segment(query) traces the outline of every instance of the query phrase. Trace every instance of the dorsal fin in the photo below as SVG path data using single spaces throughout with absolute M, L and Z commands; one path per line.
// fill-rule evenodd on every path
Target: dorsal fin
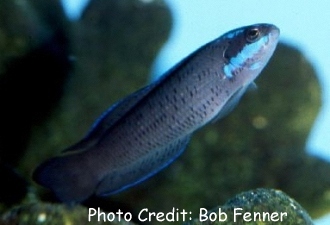
M 106 130 L 107 130 L 119 119 L 126 113 L 138 102 L 151 91 L 156 84 L 153 83 L 131 94 L 125 98 L 120 100 L 115 103 L 104 112 L 101 115 L 94 123 L 90 129 L 85 137 L 80 141 L 74 145 L 62 151 L 63 153 L 75 151 L 82 151 L 95 144 Z

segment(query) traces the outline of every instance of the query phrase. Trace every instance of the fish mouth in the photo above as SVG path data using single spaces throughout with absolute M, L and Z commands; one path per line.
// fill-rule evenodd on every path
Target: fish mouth
M 267 40 L 264 44 L 263 49 L 262 51 L 267 55 L 269 56 L 265 58 L 270 58 L 274 51 L 279 41 L 280 33 L 280 29 L 276 26 L 272 24 L 262 24 L 263 26 L 264 32 L 268 34 L 266 34 Z M 268 61 L 267 59 L 266 62 Z
M 280 30 L 277 26 L 273 25 L 268 25 L 270 26 L 269 29 L 269 33 L 268 35 L 271 40 L 272 38 L 272 42 L 273 42 L 277 43 L 280 35 Z

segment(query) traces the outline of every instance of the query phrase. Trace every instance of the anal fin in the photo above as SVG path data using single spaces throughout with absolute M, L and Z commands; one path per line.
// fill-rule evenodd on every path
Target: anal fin
M 190 135 L 186 136 L 176 140 L 166 146 L 162 148 L 153 150 L 147 155 L 138 159 L 134 162 L 121 168 L 118 168 L 113 171 L 109 172 L 99 184 L 96 191 L 96 195 L 109 195 L 114 194 L 120 192 L 145 180 L 149 178 L 157 173 L 166 167 L 174 161 L 183 152 L 190 140 Z

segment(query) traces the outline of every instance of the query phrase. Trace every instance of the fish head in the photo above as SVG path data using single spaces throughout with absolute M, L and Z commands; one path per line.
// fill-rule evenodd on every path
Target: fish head
M 222 68 L 225 79 L 231 79 L 235 78 L 241 80 L 243 85 L 251 83 L 258 75 L 268 62 L 274 51 L 278 43 L 280 31 L 275 25 L 269 24 L 257 24 L 249 26 L 243 27 L 228 32 L 222 36 L 221 41 L 225 44 L 223 53 L 224 63 Z

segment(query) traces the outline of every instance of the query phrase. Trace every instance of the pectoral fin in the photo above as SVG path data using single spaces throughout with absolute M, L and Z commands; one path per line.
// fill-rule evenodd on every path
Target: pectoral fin
M 256 85 L 254 82 L 247 85 L 243 86 L 234 93 L 228 100 L 215 118 L 213 118 L 212 122 L 214 122 L 226 116 L 231 112 L 233 111 L 233 110 L 238 104 L 241 98 L 247 90 L 252 90 L 256 89 Z

